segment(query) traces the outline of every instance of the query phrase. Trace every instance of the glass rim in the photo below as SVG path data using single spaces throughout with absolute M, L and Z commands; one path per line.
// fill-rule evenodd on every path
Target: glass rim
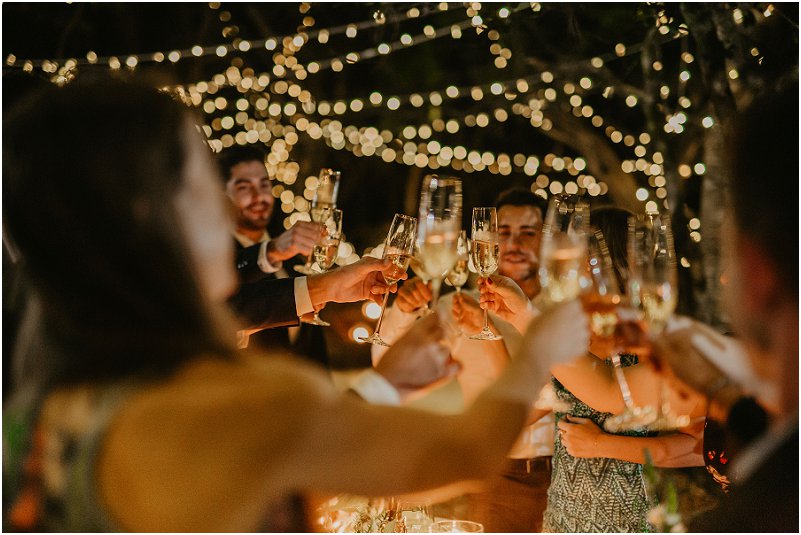
M 319 172 L 318 174 L 320 175 L 327 174 L 325 175 L 335 176 L 333 175 L 339 176 L 341 175 L 341 171 L 332 168 L 326 167 L 322 167 Z M 318 178 L 320 178 L 319 175 Z

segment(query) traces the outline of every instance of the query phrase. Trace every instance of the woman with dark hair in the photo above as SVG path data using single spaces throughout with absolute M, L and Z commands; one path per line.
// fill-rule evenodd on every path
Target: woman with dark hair
M 321 371 L 292 358 L 257 359 L 237 353 L 225 334 L 235 330 L 224 304 L 235 284 L 228 219 L 215 168 L 185 109 L 163 94 L 137 86 L 113 82 L 89 85 L 72 84 L 45 98 L 34 99 L 3 124 L 4 220 L 20 251 L 40 309 L 36 335 L 20 353 L 37 366 L 4 417 L 4 522 L 15 529 L 73 531 L 199 531 L 306 530 L 298 497 L 307 490 L 385 495 L 429 488 L 459 479 L 484 477 L 499 467 L 524 422 L 527 408 L 547 376 L 547 363 L 537 362 L 536 354 L 563 361 L 581 353 L 588 340 L 587 321 L 575 301 L 533 322 L 521 351 L 504 375 L 462 415 L 443 416 L 392 407 L 371 406 L 354 397 L 339 395 Z M 436 330 L 436 321 L 421 322 L 419 329 Z
M 652 530 L 646 518 L 648 507 L 642 473 L 646 449 L 650 452 L 654 465 L 660 467 L 704 466 L 701 450 L 705 405 L 699 396 L 683 399 L 671 391 L 668 401 L 677 413 L 691 415 L 691 426 L 674 432 L 656 435 L 642 431 L 627 431 L 616 434 L 606 432 L 602 426 L 610 416 L 622 413 L 625 408 L 605 344 L 592 335 L 588 353 L 574 362 L 552 366 L 554 392 L 562 408 L 554 411 L 558 432 L 555 440 L 551 482 L 548 492 L 548 502 L 543 521 L 543 530 L 553 532 L 639 532 Z M 605 207 L 591 211 L 590 224 L 603 233 L 620 291 L 624 290 L 628 270 L 627 257 L 627 223 L 630 212 L 615 207 Z M 621 359 L 636 406 L 659 404 L 660 378 L 650 367 L 637 365 L 636 355 L 622 355 Z M 524 303 L 511 304 L 521 294 L 510 288 L 511 281 L 494 277 L 490 285 L 484 284 L 482 303 L 489 303 L 490 310 L 522 309 Z
M 552 476 L 544 522 L 547 531 L 602 531 L 639 532 L 653 530 L 646 518 L 649 506 L 642 471 L 647 449 L 655 465 L 661 467 L 703 466 L 701 447 L 705 405 L 699 397 L 683 400 L 677 395 L 669 396 L 670 405 L 680 414 L 691 414 L 692 422 L 688 428 L 659 435 L 640 430 L 609 433 L 603 429 L 604 422 L 611 416 L 624 410 L 619 386 L 614 378 L 608 352 L 601 341 L 592 335 L 588 355 L 573 363 L 553 366 L 553 383 L 557 398 L 572 408 L 564 412 L 555 411 L 557 429 Z M 603 234 L 619 290 L 625 293 L 628 269 L 627 252 L 627 233 L 629 212 L 621 208 L 605 207 L 591 211 L 590 225 Z M 621 363 L 632 386 L 635 403 L 641 406 L 659 404 L 660 378 L 650 367 L 637 365 L 637 355 L 622 354 Z

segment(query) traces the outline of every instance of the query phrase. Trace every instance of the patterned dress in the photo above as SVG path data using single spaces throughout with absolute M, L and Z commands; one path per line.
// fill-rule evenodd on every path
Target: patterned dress
M 544 514 L 543 532 L 644 532 L 653 530 L 646 520 L 648 508 L 641 464 L 607 458 L 578 458 L 571 456 L 561 442 L 560 435 L 556 432 L 551 483 L 548 492 L 548 504 Z M 588 418 L 601 427 L 610 414 L 596 411 L 577 398 L 554 378 L 553 385 L 558 399 L 573 406 L 569 413 L 555 412 L 555 419 L 557 423 L 567 415 Z M 621 365 L 626 366 L 636 364 L 636 356 L 626 355 L 621 357 Z M 645 432 L 629 431 L 621 434 L 632 436 L 645 436 Z M 607 365 L 611 367 L 611 361 L 607 360 Z

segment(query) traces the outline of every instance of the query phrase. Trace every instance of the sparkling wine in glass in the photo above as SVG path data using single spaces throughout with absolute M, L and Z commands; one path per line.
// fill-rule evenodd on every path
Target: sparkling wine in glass
M 640 311 L 651 334 L 658 335 L 663 331 L 677 304 L 677 277 L 674 245 L 669 217 L 665 214 L 651 213 L 644 215 L 631 217 L 629 221 L 629 253 L 630 275 L 629 282 L 632 305 Z
M 338 256 L 338 251 L 342 235 L 342 210 L 336 209 L 328 210 L 329 216 L 323 223 L 323 236 L 318 243 L 314 246 L 313 253 L 314 260 L 322 272 L 324 272 L 332 268 Z M 315 310 L 313 319 L 307 322 L 311 324 L 323 326 L 330 326 L 330 324 L 319 317 L 319 311 Z
M 441 284 L 457 260 L 457 245 L 461 224 L 462 192 L 461 179 L 436 175 L 426 175 L 423 180 L 419 211 L 418 236 L 422 268 L 431 277 L 432 287 L 432 308 L 436 308 Z
M 543 226 L 541 247 L 539 275 L 542 291 L 548 303 L 559 303 L 576 298 L 589 282 L 586 275 L 589 215 L 588 206 L 578 198 L 564 195 L 556 195 L 551 198 Z
M 499 247 L 497 212 L 494 207 L 478 207 L 473 209 L 472 218 L 472 230 L 471 253 L 474 266 L 481 277 L 488 278 L 497 268 L 500 254 Z M 497 335 L 490 330 L 488 324 L 488 310 L 484 308 L 484 323 L 482 331 L 468 338 L 479 340 L 500 340 L 503 336 Z
M 382 258 L 390 260 L 392 265 L 390 270 L 382 272 L 386 284 L 390 286 L 398 282 L 408 268 L 414 249 L 415 240 L 417 233 L 417 222 L 415 218 L 400 214 L 395 214 L 386 239 Z M 390 345 L 379 336 L 380 329 L 389 294 L 388 290 L 384 296 L 379 317 L 374 333 L 367 337 L 359 337 L 361 341 L 377 345 L 388 346 Z
M 336 208 L 336 204 L 341 174 L 339 171 L 328 168 L 322 168 L 318 174 L 318 185 L 311 205 L 310 212 L 311 220 L 316 223 L 323 224 L 329 217 L 330 212 Z M 307 257 L 307 262 L 303 265 L 294 266 L 295 271 L 308 275 L 316 273 L 311 266 L 314 259 L 314 252 Z
M 588 239 L 588 270 L 586 276 L 588 280 L 587 287 L 580 296 L 584 310 L 588 314 L 593 337 L 605 347 L 614 345 L 616 328 L 618 323 L 617 308 L 622 302 L 621 290 L 616 279 L 612 263 L 605 240 L 601 231 L 594 228 L 590 233 Z
M 459 234 L 457 245 L 457 258 L 456 262 L 449 272 L 445 280 L 446 283 L 456 288 L 456 292 L 460 293 L 462 288 L 467 281 L 469 276 L 469 270 L 468 266 L 469 258 L 469 243 L 466 235 L 466 231 L 462 230 Z

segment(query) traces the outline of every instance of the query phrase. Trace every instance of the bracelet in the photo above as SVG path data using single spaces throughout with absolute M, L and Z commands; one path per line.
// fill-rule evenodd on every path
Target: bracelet
M 722 375 L 715 379 L 712 383 L 704 388 L 704 392 L 708 400 L 712 401 L 722 389 L 732 384 L 726 376 Z

